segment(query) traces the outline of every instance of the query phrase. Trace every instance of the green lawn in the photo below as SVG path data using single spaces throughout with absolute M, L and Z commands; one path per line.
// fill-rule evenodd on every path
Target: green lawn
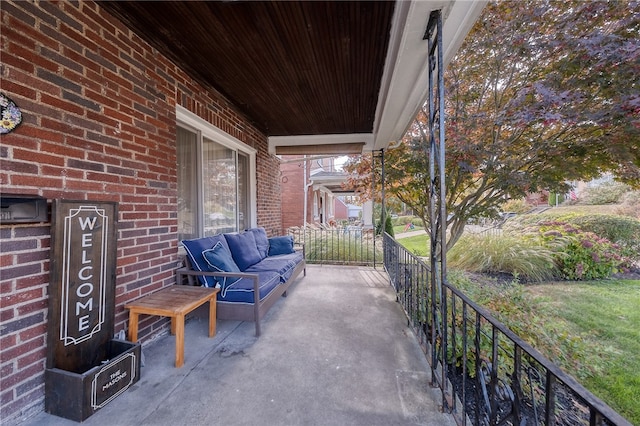
M 405 247 L 408 251 L 418 256 L 428 256 L 429 250 L 429 235 L 423 234 L 404 238 L 400 235 L 396 236 L 398 243 Z
M 396 235 L 400 234 L 404 232 L 405 225 L 393 225 L 394 235 Z
M 568 371 L 572 375 L 577 376 L 583 385 L 634 424 L 640 424 L 640 341 L 640 280 L 608 280 L 595 282 L 566 282 L 527 286 L 524 292 L 534 297 L 534 302 L 541 308 L 538 312 L 544 325 L 552 325 L 562 322 L 566 325 L 568 334 L 573 337 L 575 344 L 563 348 L 565 357 L 575 366 L 582 365 L 581 371 Z

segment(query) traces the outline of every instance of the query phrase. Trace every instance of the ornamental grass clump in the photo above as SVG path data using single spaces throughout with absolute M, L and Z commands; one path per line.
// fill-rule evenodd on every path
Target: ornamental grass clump
M 449 265 L 472 272 L 495 274 L 502 273 L 507 273 L 526 281 L 541 282 L 550 279 L 554 276 L 555 257 L 553 249 L 543 246 L 537 239 L 507 234 L 499 235 L 464 235 L 448 253 L 447 258 Z

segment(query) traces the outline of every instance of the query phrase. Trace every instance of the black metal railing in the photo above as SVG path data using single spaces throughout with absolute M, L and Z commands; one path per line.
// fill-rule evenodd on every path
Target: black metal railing
M 306 262 L 312 264 L 332 264 L 353 265 L 382 266 L 382 236 L 375 236 L 373 229 L 365 229 L 355 226 L 348 226 L 344 227 L 322 228 L 301 227 L 288 229 L 287 233 L 293 236 L 296 243 L 304 243 Z
M 409 252 L 386 233 L 384 239 L 384 264 L 392 285 L 423 350 L 430 362 L 432 370 L 432 385 L 441 388 L 444 408 L 453 414 L 458 424 L 489 425 L 513 424 L 518 425 L 630 425 L 630 423 L 497 320 L 487 311 L 472 301 L 460 291 L 445 281 L 439 289 L 431 286 L 430 267 L 417 257 Z

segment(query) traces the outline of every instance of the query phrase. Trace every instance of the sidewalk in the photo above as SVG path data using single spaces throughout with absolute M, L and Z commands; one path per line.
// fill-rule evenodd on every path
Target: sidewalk
M 396 234 L 395 237 L 397 239 L 401 239 L 414 236 L 421 235 L 427 235 L 426 230 L 422 229 L 418 229 L 420 230 L 409 231 Z
M 440 412 L 437 391 L 429 386 L 430 369 L 422 352 L 407 325 L 407 321 L 383 272 L 371 268 L 309 265 L 306 277 L 298 279 L 285 297 L 272 308 L 263 323 L 263 335 L 258 339 L 254 338 L 254 324 L 219 320 L 217 335 L 210 340 L 207 336 L 207 306 L 200 307 L 187 322 L 185 341 L 185 366 L 174 369 L 175 337 L 167 335 L 143 346 L 146 362 L 139 382 L 85 421 L 85 425 L 312 425 L 455 425 L 453 418 Z M 77 423 L 41 412 L 20 425 L 69 426 Z

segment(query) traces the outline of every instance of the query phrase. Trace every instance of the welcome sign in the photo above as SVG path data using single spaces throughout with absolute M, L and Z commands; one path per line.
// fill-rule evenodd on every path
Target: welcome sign
M 81 422 L 124 392 L 140 378 L 140 344 L 114 339 L 116 267 L 117 243 L 116 239 L 117 203 L 106 202 L 54 200 L 52 204 L 51 257 L 47 368 L 45 372 L 45 410 L 49 413 Z
M 108 269 L 109 231 L 113 226 L 113 221 L 105 209 L 94 206 L 82 205 L 77 208 L 71 208 L 64 218 L 64 228 L 62 278 L 61 318 L 60 339 L 66 345 L 79 343 L 89 339 L 101 330 L 105 322 L 106 287 L 108 278 Z
M 113 337 L 114 331 L 116 238 L 117 204 L 112 202 L 54 200 L 52 206 L 51 276 L 49 340 L 51 358 L 48 366 L 79 372 L 95 366 L 95 362 L 105 355 L 104 344 Z

